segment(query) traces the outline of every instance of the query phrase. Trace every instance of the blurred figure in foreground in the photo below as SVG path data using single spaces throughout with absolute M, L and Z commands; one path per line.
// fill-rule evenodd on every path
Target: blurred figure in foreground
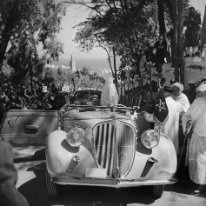
M 17 181 L 17 173 L 15 167 L 13 163 L 12 151 L 12 147 L 7 143 L 1 140 L 0 141 L 0 205 L 3 206 L 29 206 L 28 202 L 27 201 L 23 195 L 16 189 L 15 185 Z
M 113 81 L 113 77 L 107 73 L 106 74 L 104 78 L 105 79 L 105 83 L 102 90 L 101 99 L 101 105 L 104 106 L 113 106 L 118 104 L 119 99 L 116 87 Z
M 191 140 L 189 142 L 189 148 L 187 152 L 189 168 L 189 176 L 192 181 L 197 184 L 197 188 L 193 192 L 194 194 L 198 194 L 202 192 L 206 184 L 206 84 L 203 83 L 198 86 L 196 90 L 197 94 L 196 98 L 187 112 L 183 115 L 182 119 L 183 131 L 188 134 L 192 126 L 192 128 L 193 128 Z

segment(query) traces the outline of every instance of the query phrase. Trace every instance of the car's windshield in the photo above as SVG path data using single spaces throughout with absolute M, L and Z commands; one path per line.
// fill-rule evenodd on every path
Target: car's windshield
M 87 91 L 83 91 L 75 93 L 74 97 L 75 101 L 77 99 L 87 99 L 89 96 L 89 92 Z
M 77 91 L 72 98 L 71 101 L 72 104 L 91 105 L 100 105 L 101 91 L 93 90 L 95 91 L 88 90 L 84 90 L 82 91 Z
M 90 97 L 97 99 L 100 99 L 101 97 L 101 93 L 96 91 L 90 91 Z

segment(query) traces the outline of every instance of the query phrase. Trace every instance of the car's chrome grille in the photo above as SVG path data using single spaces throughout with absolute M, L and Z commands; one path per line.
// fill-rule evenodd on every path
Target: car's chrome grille
M 116 135 L 117 136 L 118 154 L 118 165 L 120 169 L 120 177 L 122 177 L 127 174 L 132 165 L 134 159 L 135 151 L 135 133 L 133 129 L 129 126 L 123 123 L 119 122 L 118 123 Z
M 107 169 L 108 174 L 109 176 L 112 172 L 113 159 L 114 141 L 114 125 L 110 122 L 105 122 L 107 123 L 98 124 L 98 125 L 94 127 L 93 132 L 94 141 L 96 152 L 96 156 L 99 166 Z
M 119 173 L 120 177 L 123 177 L 129 170 L 133 161 L 135 150 L 135 137 L 133 129 L 129 126 L 125 124 L 118 121 L 117 120 L 115 124 L 111 121 L 109 122 L 105 122 L 97 125 L 93 128 L 93 132 L 94 142 L 96 153 L 96 158 L 100 167 L 105 168 L 106 168 L 108 176 L 112 176 L 113 168 L 115 164 L 115 161 L 117 161 L 117 167 L 119 167 Z M 116 149 L 118 156 L 117 154 L 115 158 L 115 148 Z

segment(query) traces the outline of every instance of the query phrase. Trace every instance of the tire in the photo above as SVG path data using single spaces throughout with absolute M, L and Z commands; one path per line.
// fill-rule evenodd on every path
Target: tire
M 157 199 L 161 197 L 163 193 L 164 189 L 164 185 L 154 185 L 152 191 L 152 193 L 153 197 Z
M 46 168 L 46 185 L 47 191 L 50 197 L 55 198 L 57 198 L 59 195 L 59 188 L 57 184 L 56 184 L 52 181 L 50 176 Z

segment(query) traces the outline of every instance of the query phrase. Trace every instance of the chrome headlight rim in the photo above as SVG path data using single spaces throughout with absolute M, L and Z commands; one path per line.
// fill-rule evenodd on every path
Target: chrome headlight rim
M 160 134 L 158 134 L 158 132 L 153 129 L 149 129 L 145 131 L 141 134 L 141 142 L 144 147 L 148 149 L 151 149 L 155 147 L 159 144 L 160 138 Z
M 83 129 L 79 127 L 74 127 L 72 128 L 67 132 L 66 136 L 66 140 L 68 144 L 72 147 L 79 147 L 84 143 L 85 139 L 84 136 L 85 138 L 85 133 L 84 129 Z

